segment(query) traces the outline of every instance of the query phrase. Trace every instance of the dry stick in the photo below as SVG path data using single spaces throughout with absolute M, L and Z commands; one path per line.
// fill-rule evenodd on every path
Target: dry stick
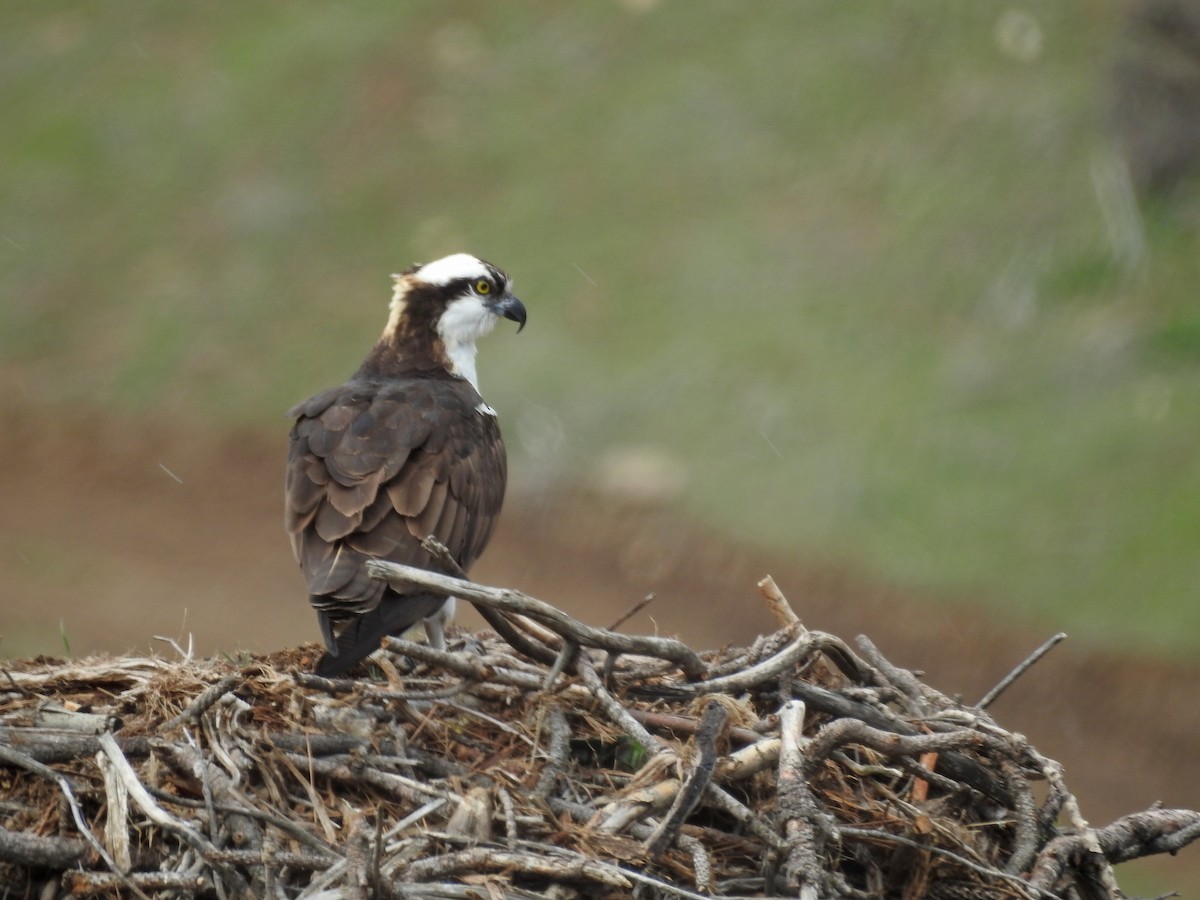
M 949 702 L 945 698 L 925 685 L 910 671 L 897 666 L 888 661 L 866 635 L 861 634 L 856 637 L 856 642 L 862 652 L 889 684 L 913 701 L 919 714 L 924 715 L 930 711 L 931 703 L 942 708 Z
M 710 701 L 704 709 L 702 720 L 695 737 L 699 757 L 692 771 L 676 796 L 674 802 L 651 837 L 646 843 L 646 849 L 651 858 L 657 858 L 673 843 L 681 826 L 699 804 L 713 776 L 718 756 L 716 741 L 728 718 L 728 711 L 718 702 Z
M 191 721 L 198 721 L 201 715 L 242 681 L 242 675 L 238 671 L 227 675 L 201 692 L 186 708 L 177 715 L 163 723 L 159 730 L 167 730 Z
M 15 749 L 0 744 L 0 761 L 23 768 L 49 781 L 56 783 L 66 799 L 76 828 L 98 855 L 119 879 L 125 879 L 124 874 L 88 827 L 75 797 L 71 783 L 67 778 Z M 148 900 L 145 894 L 126 880 L 121 883 L 127 884 L 142 900 Z M 107 737 L 111 739 L 111 735 L 105 734 L 101 738 Z
M 785 627 L 800 623 L 800 619 L 795 613 L 772 577 L 768 574 L 756 584 L 760 594 L 767 603 L 768 607 L 781 627 Z
M 480 900 L 482 895 L 480 886 L 476 884 L 459 885 L 442 882 L 427 884 L 405 883 L 403 893 L 391 891 L 383 896 L 400 900 Z M 533 892 L 511 886 L 489 882 L 486 887 L 487 894 L 490 900 L 545 900 L 547 894 L 543 892 Z M 302 894 L 297 900 L 321 895 L 315 892 Z
M 435 666 L 476 681 L 488 680 L 493 674 L 491 668 L 474 654 L 440 650 L 425 644 L 421 644 L 396 637 L 386 636 L 381 643 L 386 649 Z
M 702 724 L 695 719 L 680 715 L 635 709 L 629 709 L 630 715 L 643 724 L 647 726 L 685 735 L 694 735 Z M 728 737 L 742 744 L 753 744 L 762 741 L 762 735 L 749 729 L 740 727 L 732 727 L 727 730 Z
M 723 757 L 718 762 L 717 778 L 722 782 L 741 780 L 772 767 L 777 763 L 781 747 L 781 738 L 764 738 Z
M 821 861 L 823 846 L 817 804 L 810 791 L 804 772 L 804 749 L 806 742 L 803 736 L 805 705 L 800 701 L 793 700 L 785 703 L 780 711 L 780 735 L 781 743 L 777 778 L 779 809 L 786 819 L 785 830 L 789 845 L 783 871 L 785 884 L 791 890 L 799 889 L 799 896 L 805 900 L 816 900 L 825 886 Z
M 110 715 L 80 712 L 66 709 L 50 701 L 44 701 L 37 706 L 33 721 L 35 725 L 58 731 L 71 731 L 92 734 L 98 734 L 118 727 L 119 723 L 115 716 Z
M 26 698 L 33 698 L 35 695 L 17 682 L 10 671 L 7 669 L 0 669 L 13 689 Z
M 571 662 L 580 649 L 577 643 L 570 641 L 565 641 L 554 662 L 547 671 L 542 681 L 543 690 L 550 690 L 558 677 Z
M 1058 644 L 1067 638 L 1067 633 L 1059 632 L 1046 641 L 1036 649 L 1020 664 L 1015 668 L 984 696 L 976 705 L 980 709 L 985 709 L 992 703 L 1020 677 Z
M 655 600 L 655 594 L 649 593 L 641 600 L 636 603 L 609 625 L 607 630 L 616 632 L 618 628 Z
M 911 797 L 913 804 L 921 804 L 927 801 L 930 780 L 922 774 L 915 778 L 912 786 Z M 921 755 L 918 761 L 921 768 L 931 772 L 935 769 L 939 755 L 936 751 L 931 751 Z
M 667 777 L 655 783 L 629 791 L 625 791 L 612 801 L 604 805 L 588 823 L 589 828 L 601 833 L 616 834 L 629 828 L 631 824 L 646 818 L 649 814 L 668 809 L 677 799 L 682 785 L 678 778 Z M 648 766 L 640 773 L 644 783 Z M 652 832 L 645 840 L 653 836 Z
M 504 813 L 505 831 L 505 841 L 508 849 L 515 851 L 519 837 L 516 812 L 512 795 L 501 785 L 497 790 L 497 795 Z
M 721 692 L 735 695 L 756 687 L 800 665 L 813 653 L 822 652 L 846 675 L 857 682 L 872 682 L 871 669 L 867 664 L 858 659 L 840 639 L 819 631 L 809 631 L 801 626 L 790 626 L 790 629 L 801 629 L 801 633 L 776 653 L 748 668 L 742 668 L 728 675 L 711 678 L 702 682 L 671 685 L 669 691 L 696 695 Z M 797 690 L 813 686 L 797 683 Z M 831 697 L 843 698 L 829 691 Z
M 216 812 L 213 806 L 213 793 L 208 775 L 208 765 L 202 764 L 197 774 L 208 820 L 208 837 L 216 845 L 219 841 L 221 826 L 217 818 Z M 195 744 L 189 729 L 183 728 L 184 735 L 189 744 L 194 748 Z M 217 887 L 221 900 L 225 900 L 223 883 L 218 882 Z M 258 828 L 252 821 L 251 827 Z M 243 821 L 247 821 L 242 817 Z
M 363 695 L 366 699 L 386 701 L 396 700 L 407 701 L 428 701 L 449 700 L 467 691 L 471 684 L 471 680 L 464 679 L 439 690 L 389 690 L 376 688 L 369 684 L 363 685 Z
M 953 851 L 915 840 L 883 830 L 853 826 L 842 826 L 837 830 L 842 839 L 854 839 L 868 841 L 879 841 L 898 844 L 939 856 L 954 862 L 989 879 L 1005 880 L 1028 896 L 1044 897 L 1048 900 L 1059 900 L 1059 895 L 1029 884 L 1022 878 L 973 861 Z
M 150 820 L 160 827 L 177 835 L 185 842 L 203 856 L 217 849 L 194 829 L 173 817 L 160 806 L 143 786 L 111 734 L 106 733 L 99 736 L 101 749 L 109 758 L 113 766 L 114 774 L 120 779 L 132 800 Z M 234 888 L 243 893 L 249 890 L 248 886 L 236 871 L 218 866 L 234 883 Z
M 513 590 L 492 588 L 414 567 L 369 559 L 365 565 L 370 576 L 400 586 L 417 586 L 443 596 L 455 596 L 481 606 L 526 616 L 553 629 L 564 638 L 584 646 L 625 653 L 659 657 L 677 663 L 688 677 L 694 679 L 704 678 L 707 670 L 699 656 L 682 642 L 672 639 L 643 636 L 628 636 L 585 625 L 546 603 Z
M 854 743 L 874 749 L 889 757 L 898 756 L 918 757 L 925 752 L 967 748 L 974 749 L 984 747 L 1003 756 L 1007 748 L 1000 740 L 982 732 L 966 729 L 928 734 L 904 735 L 873 728 L 862 721 L 851 719 L 838 719 L 822 727 L 811 741 L 805 763 L 805 776 L 812 776 L 827 757 L 836 749 L 848 743 Z
M 128 793 L 117 774 L 111 761 L 105 753 L 97 752 L 94 757 L 103 775 L 106 805 L 105 840 L 113 855 L 114 860 L 122 871 L 128 871 L 132 866 L 129 836 L 129 826 Z
M 629 713 L 612 695 L 606 688 L 585 654 L 580 653 L 576 658 L 575 667 L 586 687 L 592 692 L 604 711 L 613 722 L 620 727 L 649 753 L 657 753 L 667 749 L 665 745 L 651 734 L 639 723 Z
M 60 732 L 29 728 L 0 727 L 0 746 L 7 746 L 35 761 L 46 764 L 73 761 L 82 757 L 95 754 L 100 748 L 98 736 L 94 735 L 64 734 Z M 118 742 L 128 757 L 146 757 L 150 751 L 149 739 L 141 736 L 117 738 Z
M 891 737 L 933 738 L 937 735 L 920 735 L 914 727 L 905 722 L 891 718 L 879 710 L 851 700 L 828 690 L 797 681 L 793 686 L 793 693 L 810 707 L 833 716 L 839 721 L 856 722 Z M 923 746 L 909 755 L 917 756 L 924 751 L 940 750 L 940 767 L 945 774 L 1008 806 L 1013 804 L 1013 793 L 1006 783 L 974 759 L 958 753 L 948 751 L 945 746 Z
M 712 864 L 704 844 L 698 839 L 689 835 L 681 834 L 676 837 L 676 844 L 691 855 L 697 890 L 711 894 L 713 890 Z
M 553 661 L 556 651 L 537 641 L 522 630 L 502 612 L 485 607 L 476 605 L 476 609 L 488 624 L 511 646 L 530 659 L 547 664 Z M 440 567 L 445 574 L 460 579 L 467 580 L 468 576 L 453 558 L 448 549 L 436 537 L 430 535 L 422 541 L 422 547 L 430 554 L 432 561 Z
M 617 870 L 630 879 L 654 888 L 661 894 L 672 894 L 690 900 L 711 900 L 708 896 L 695 893 L 632 869 L 617 868 Z
M 547 762 L 543 766 L 538 778 L 534 793 L 543 799 L 549 796 L 556 786 L 559 778 L 566 769 L 569 759 L 571 733 L 566 717 L 561 708 L 557 704 L 549 707 L 544 720 L 550 736 L 549 743 L 546 753 Z
M 1083 816 L 1075 797 L 1071 794 L 1064 805 L 1063 813 L 1068 825 L 1074 829 L 1076 838 L 1080 843 L 1084 851 L 1077 865 L 1077 878 L 1087 873 L 1093 873 L 1106 895 L 1116 897 L 1120 895 L 1113 870 L 1101 847 L 1098 833 Z
M 764 661 L 734 674 L 715 678 L 702 682 L 691 684 L 672 685 L 672 689 L 690 694 L 727 693 L 736 695 L 759 685 L 792 668 L 817 649 L 814 633 L 806 631 L 791 642 L 778 653 Z
M 33 834 L 10 831 L 0 826 L 0 862 L 30 867 L 65 870 L 83 862 L 89 851 L 89 847 L 84 841 L 65 837 L 44 837 Z
M 237 791 L 231 778 L 212 762 L 204 758 L 198 750 L 193 747 L 164 742 L 155 748 L 162 751 L 169 766 L 178 773 L 188 776 L 202 784 L 210 814 L 215 823 L 215 813 L 217 804 L 226 809 L 235 808 L 245 803 Z M 262 833 L 252 818 L 240 813 L 231 813 L 226 823 L 231 828 L 231 838 L 238 847 L 248 845 L 257 851 L 261 849 Z
M 142 888 L 153 891 L 181 891 L 190 894 L 207 892 L 211 886 L 209 880 L 201 875 L 163 871 L 131 873 L 127 876 L 119 877 L 110 873 L 86 872 L 69 872 L 65 877 L 69 890 L 76 895 L 92 895 L 98 893 L 112 891 L 126 886 L 136 889 Z
M 732 816 L 772 849 L 778 852 L 784 852 L 788 849 L 786 842 L 768 826 L 749 808 L 719 786 L 710 782 L 706 790 L 706 797 L 711 805 Z
M 430 798 L 450 799 L 460 803 L 462 799 L 448 791 L 440 790 L 396 774 L 384 772 L 366 765 L 364 760 L 357 757 L 341 756 L 318 758 L 309 757 L 302 754 L 283 751 L 283 757 L 302 769 L 306 768 L 312 773 L 350 784 L 366 784 L 413 803 L 423 803 Z
M 216 802 L 212 805 L 217 811 L 254 818 L 271 825 L 323 855 L 323 866 L 327 866 L 332 861 L 340 858 L 333 849 L 295 822 L 282 816 L 242 804 L 226 805 Z M 147 785 L 148 792 L 157 799 L 169 804 L 191 808 L 204 808 L 204 801 L 171 794 Z M 358 739 L 365 745 L 368 739 Z M 237 852 L 257 853 L 257 851 L 239 851 Z
M 1037 813 L 1036 802 L 1029 784 L 1013 759 L 1000 758 L 999 766 L 1008 783 L 1013 787 L 1015 798 L 1012 812 L 1015 832 L 1009 859 L 1003 869 L 1010 874 L 1017 874 L 1026 870 L 1035 859 L 1040 842 L 1037 827 Z
M 625 876 L 629 874 L 615 866 L 574 853 L 557 853 L 553 856 L 531 852 L 515 852 L 488 847 L 480 847 L 465 850 L 434 855 L 411 863 L 402 873 L 405 881 L 428 881 L 442 878 L 464 871 L 474 874 L 489 871 L 517 872 L 557 880 L 575 881 L 585 879 L 618 889 L 629 889 L 631 885 Z M 407 884 L 402 882 L 394 885 L 403 896 Z
M 370 841 L 363 820 L 359 819 L 351 827 L 346 842 L 346 856 L 347 870 L 346 883 L 342 894 L 350 900 L 369 900 L 371 850 Z

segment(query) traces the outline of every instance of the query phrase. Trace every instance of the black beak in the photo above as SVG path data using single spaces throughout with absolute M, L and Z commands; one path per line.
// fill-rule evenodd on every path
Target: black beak
M 496 314 L 519 324 L 518 333 L 524 328 L 526 321 L 526 310 L 522 302 L 516 297 L 511 294 L 505 294 L 492 305 L 492 309 Z

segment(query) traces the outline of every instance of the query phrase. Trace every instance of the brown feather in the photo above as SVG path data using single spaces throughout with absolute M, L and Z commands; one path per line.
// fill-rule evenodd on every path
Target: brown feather
M 363 564 L 369 557 L 420 565 L 430 564 L 419 542 L 432 532 L 464 568 L 472 564 L 487 544 L 503 499 L 505 476 L 504 453 L 495 417 L 479 412 L 481 400 L 469 383 L 449 376 L 433 377 L 424 372 L 417 377 L 379 381 L 357 380 L 323 393 L 294 408 L 299 417 L 293 429 L 285 493 L 285 521 L 315 605 L 339 619 L 372 610 L 383 596 L 382 583 L 367 578 Z

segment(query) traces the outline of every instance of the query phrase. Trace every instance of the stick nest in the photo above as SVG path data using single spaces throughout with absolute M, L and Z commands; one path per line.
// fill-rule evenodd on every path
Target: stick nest
M 0 680 L 0 896 L 120 896 L 513 898 L 733 896 L 1011 898 L 1120 896 L 1111 865 L 1136 856 L 1176 850 L 1200 835 L 1200 813 L 1155 808 L 1095 829 L 1086 822 L 1059 766 L 981 711 L 947 697 L 886 661 L 865 637 L 854 646 L 793 621 L 748 647 L 696 653 L 678 642 L 593 629 L 525 596 L 401 567 L 381 566 L 375 576 L 469 598 L 504 634 L 459 635 L 445 651 L 390 638 L 363 679 L 330 681 L 307 674 L 315 648 L 230 660 L 123 658 L 15 661 Z M 791 620 L 781 595 L 764 582 L 783 619 Z

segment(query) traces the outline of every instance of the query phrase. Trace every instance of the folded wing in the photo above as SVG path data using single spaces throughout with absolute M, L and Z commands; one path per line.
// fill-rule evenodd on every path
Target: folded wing
M 505 454 L 495 416 L 479 412 L 481 400 L 470 384 L 459 379 L 418 379 L 380 384 L 352 382 L 318 395 L 294 408 L 285 493 L 285 525 L 308 584 L 311 602 L 321 613 L 328 646 L 335 653 L 333 638 L 353 620 L 375 610 L 386 597 L 389 604 L 406 598 L 367 576 L 363 562 L 371 557 L 428 568 L 431 559 L 419 544 L 428 534 L 437 537 L 465 570 L 471 566 L 489 541 L 503 500 L 506 478 Z M 413 596 L 412 624 L 429 614 L 429 599 Z M 389 612 L 389 622 L 406 618 Z

